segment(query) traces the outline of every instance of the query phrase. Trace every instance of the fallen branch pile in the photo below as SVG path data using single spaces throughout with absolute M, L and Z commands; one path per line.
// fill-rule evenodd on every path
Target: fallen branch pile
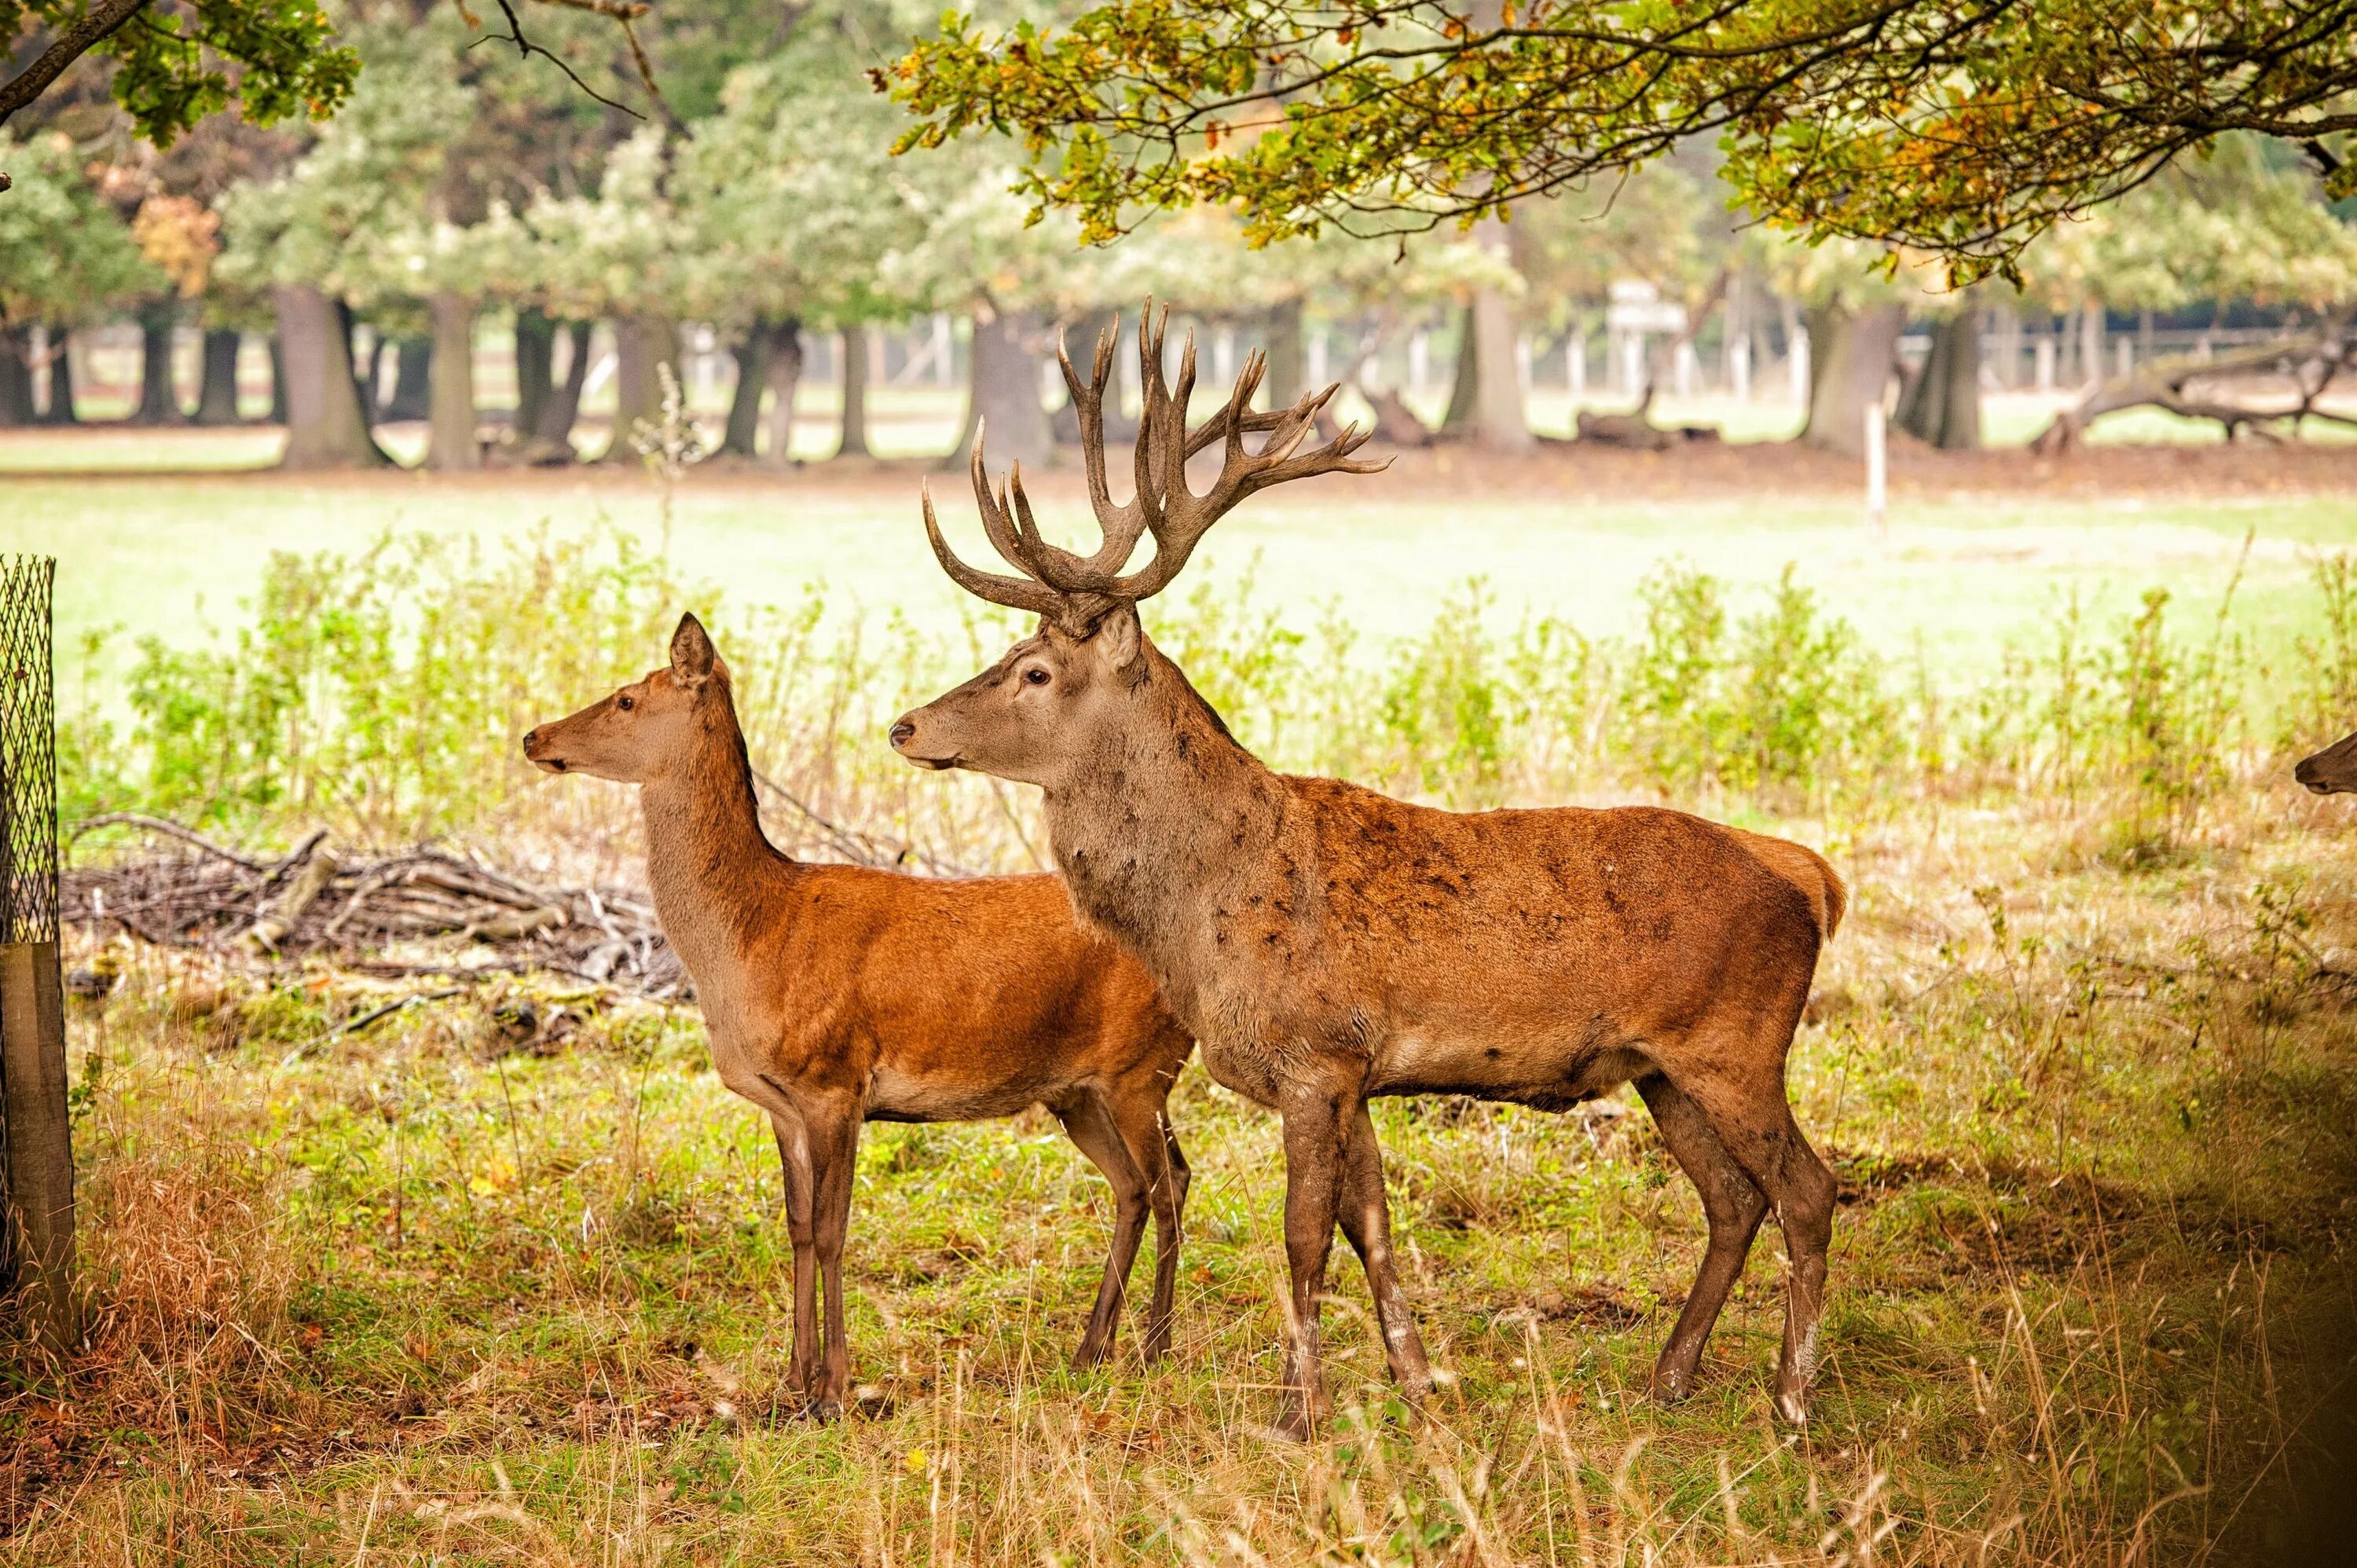
M 76 825 L 75 837 L 99 827 L 129 827 L 176 842 L 178 849 L 64 873 L 61 913 L 67 921 L 107 934 L 121 930 L 152 944 L 208 950 L 256 961 L 325 954 L 355 972 L 382 975 L 473 975 L 541 970 L 664 1000 L 689 994 L 688 978 L 666 943 L 653 910 L 634 892 L 609 888 L 532 886 L 449 852 L 424 848 L 373 860 L 341 861 L 318 831 L 274 861 L 255 858 L 164 819 L 112 812 Z M 432 956 L 394 956 L 386 950 L 432 942 Z

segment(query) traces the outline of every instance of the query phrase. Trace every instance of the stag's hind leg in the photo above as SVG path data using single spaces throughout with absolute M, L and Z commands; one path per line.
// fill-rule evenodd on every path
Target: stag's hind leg
M 1432 1375 L 1408 1298 L 1397 1277 L 1379 1145 L 1369 1110 L 1362 1101 L 1349 1129 L 1350 1145 L 1345 1157 L 1339 1208 L 1340 1226 L 1362 1262 L 1392 1375 L 1409 1404 L 1421 1407 L 1432 1392 Z
M 1110 1351 L 1117 1332 L 1127 1280 L 1141 1241 L 1148 1211 L 1148 1182 L 1105 1103 L 1092 1092 L 1050 1108 L 1071 1140 L 1105 1176 L 1114 1190 L 1115 1217 L 1111 1246 L 1098 1295 L 1074 1360 L 1082 1369 L 1097 1366 Z
M 1811 1146 L 1792 1117 L 1783 1084 L 1784 1050 L 1779 1047 L 1771 1056 L 1759 1051 L 1748 1071 L 1730 1052 L 1721 1058 L 1721 1069 L 1694 1076 L 1680 1086 L 1700 1109 L 1719 1143 L 1767 1196 L 1777 1214 L 1788 1257 L 1787 1313 L 1776 1388 L 1776 1407 L 1784 1418 L 1796 1423 L 1807 1421 L 1808 1391 L 1819 1358 L 1819 1331 L 1837 1184 L 1832 1173 Z
M 1636 1081 L 1673 1157 L 1698 1191 L 1710 1230 L 1706 1251 L 1675 1326 L 1657 1362 L 1651 1385 L 1654 1397 L 1666 1402 L 1683 1398 L 1689 1391 L 1705 1346 L 1734 1283 L 1740 1275 L 1757 1231 L 1770 1207 L 1769 1199 L 1719 1141 L 1699 1106 L 1658 1071 Z

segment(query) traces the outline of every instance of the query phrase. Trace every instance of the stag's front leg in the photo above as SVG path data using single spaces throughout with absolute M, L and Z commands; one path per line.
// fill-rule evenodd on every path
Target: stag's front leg
M 1278 1097 L 1286 1163 L 1285 1228 L 1290 1278 L 1284 1401 L 1278 1425 L 1288 1436 L 1306 1441 L 1313 1435 L 1324 1406 L 1318 1318 L 1348 1150 L 1348 1129 L 1359 1108 L 1359 1089 L 1329 1081 L 1284 1086 Z

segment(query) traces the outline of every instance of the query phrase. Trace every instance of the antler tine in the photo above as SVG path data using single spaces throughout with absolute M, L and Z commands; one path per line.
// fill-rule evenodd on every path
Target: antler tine
M 1153 596 L 1170 585 L 1209 528 L 1243 498 L 1275 484 L 1328 472 L 1371 473 L 1389 464 L 1354 461 L 1351 456 L 1371 435 L 1354 424 L 1343 429 L 1332 441 L 1307 453 L 1297 451 L 1318 415 L 1339 389 L 1339 383 L 1306 395 L 1281 413 L 1253 421 L 1241 407 L 1257 382 L 1260 365 L 1250 361 L 1222 414 L 1206 425 L 1205 435 L 1224 434 L 1228 446 L 1220 478 L 1205 494 L 1197 497 L 1180 479 L 1168 499 L 1165 520 L 1154 530 L 1157 546 L 1153 559 L 1142 571 L 1102 586 L 1088 585 L 1109 597 L 1134 602 Z M 1272 434 L 1258 454 L 1245 453 L 1240 438 L 1247 428 L 1266 428 Z
M 1103 443 L 1103 395 L 1111 372 L 1120 328 L 1118 315 L 1110 328 L 1099 333 L 1090 382 L 1083 388 L 1060 337 L 1058 358 L 1077 416 L 1090 495 L 1103 541 L 1086 564 L 1104 573 L 1121 568 L 1145 531 L 1144 505 L 1135 498 L 1126 506 L 1117 506 L 1111 500 Z
M 1267 374 L 1265 352 L 1252 352 L 1220 410 L 1198 430 L 1188 429 L 1187 412 L 1197 377 L 1192 333 L 1184 341 L 1175 389 L 1162 373 L 1168 310 L 1157 311 L 1149 298 L 1137 331 L 1144 409 L 1135 449 L 1136 496 L 1126 507 L 1114 507 L 1104 476 L 1102 400 L 1119 330 L 1101 336 L 1089 382 L 1083 384 L 1060 342 L 1058 356 L 1082 424 L 1090 489 L 1105 536 L 1102 547 L 1086 560 L 1047 542 L 1039 531 L 1017 465 L 1010 469 L 1006 492 L 992 497 L 977 439 L 972 471 L 986 532 L 1002 555 L 1028 575 L 1022 580 L 996 578 L 967 569 L 946 551 L 927 501 L 927 527 L 938 556 L 954 579 L 983 597 L 1053 617 L 1082 630 L 1113 604 L 1138 602 L 1173 582 L 1207 530 L 1243 498 L 1271 485 L 1328 472 L 1370 473 L 1388 466 L 1351 458 L 1371 434 L 1353 424 L 1320 447 L 1299 450 L 1340 384 L 1304 395 L 1286 410 L 1254 413 L 1248 405 Z M 1226 444 L 1220 477 L 1199 497 L 1186 484 L 1186 460 L 1216 439 Z M 1145 531 L 1156 539 L 1154 557 L 1136 574 L 1116 575 Z M 1246 452 L 1242 437 L 1255 431 L 1268 434 L 1258 452 Z
M 970 456 L 970 478 L 985 534 L 1002 558 L 1023 572 L 1032 570 L 1009 519 L 1006 498 L 994 492 L 988 477 L 985 448 L 986 421 L 978 419 Z
M 940 528 L 930 496 L 928 482 L 920 484 L 921 509 L 928 538 L 939 564 L 955 584 L 988 602 L 1041 616 L 1055 616 L 1063 607 L 1062 596 L 1041 583 L 983 572 L 967 565 L 951 551 Z
M 1023 486 L 1019 462 L 1010 467 L 1009 488 L 1013 502 L 1013 524 L 1017 563 L 1028 574 L 1049 586 L 1067 594 L 1093 592 L 1091 584 L 1108 570 L 1096 559 L 1084 559 L 1045 540 L 1039 530 Z

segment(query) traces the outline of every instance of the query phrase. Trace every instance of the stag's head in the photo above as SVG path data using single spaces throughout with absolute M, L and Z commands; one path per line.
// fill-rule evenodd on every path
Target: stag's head
M 889 741 L 906 759 L 930 768 L 964 768 L 1049 787 L 1118 717 L 1146 671 L 1149 650 L 1135 607 L 1171 584 L 1209 527 L 1245 497 L 1281 482 L 1329 472 L 1372 473 L 1385 465 L 1351 459 L 1367 435 L 1353 425 L 1322 446 L 1302 450 L 1336 387 L 1308 394 L 1283 412 L 1255 413 L 1249 407 L 1266 369 L 1261 353 L 1250 356 L 1224 405 L 1197 428 L 1187 424 L 1196 370 L 1191 335 L 1185 345 L 1175 391 L 1162 374 L 1167 310 L 1157 317 L 1149 302 L 1137 334 L 1144 406 L 1134 452 L 1134 494 L 1125 504 L 1112 500 L 1103 445 L 1103 399 L 1114 360 L 1119 325 L 1101 335 L 1086 384 L 1060 345 L 1059 360 L 1080 424 L 1088 487 L 1102 534 L 1100 548 L 1085 557 L 1048 542 L 1040 534 L 1016 464 L 1002 489 L 993 489 L 977 429 L 970 476 L 986 535 L 1015 576 L 976 570 L 950 551 L 926 494 L 922 512 L 932 552 L 952 579 L 984 600 L 1038 615 L 1038 628 L 989 670 L 893 723 Z M 1223 446 L 1220 476 L 1200 495 L 1188 486 L 1186 461 L 1216 442 Z M 1123 572 L 1139 542 L 1152 536 L 1152 558 L 1135 573 Z M 1246 450 L 1246 435 L 1262 435 L 1257 449 Z
M 727 673 L 702 624 L 692 613 L 682 617 L 671 643 L 671 662 L 565 719 L 537 725 L 522 738 L 525 757 L 545 772 L 578 772 L 610 780 L 643 784 L 660 781 L 688 766 L 696 738 L 707 728 L 700 705 L 725 699 Z
M 2318 794 L 2357 792 L 2357 734 L 2352 734 L 2330 746 L 2301 760 L 2295 768 L 2295 779 L 2311 791 Z

